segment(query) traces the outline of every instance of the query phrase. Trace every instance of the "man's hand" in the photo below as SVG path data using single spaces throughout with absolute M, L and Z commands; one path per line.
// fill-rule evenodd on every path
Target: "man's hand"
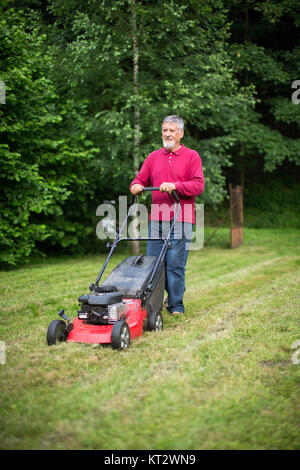
M 142 185 L 138 184 L 134 184 L 130 189 L 131 192 L 133 196 L 136 196 L 141 193 L 144 187 Z
M 160 191 L 163 192 L 169 192 L 167 193 L 171 194 L 173 190 L 176 190 L 176 187 L 174 183 L 167 182 L 163 182 L 160 186 Z

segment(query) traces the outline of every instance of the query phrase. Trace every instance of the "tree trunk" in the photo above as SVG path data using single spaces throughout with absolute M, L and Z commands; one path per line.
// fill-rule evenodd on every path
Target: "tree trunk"
M 248 0 L 245 0 L 244 11 L 244 43 L 246 44 L 248 40 L 249 24 L 249 9 Z M 244 187 L 245 181 L 245 176 L 244 165 L 243 163 L 242 168 L 240 174 L 240 184 L 243 188 Z M 246 65 L 246 68 L 244 78 L 244 82 L 245 86 L 248 86 L 249 80 L 249 74 L 248 65 Z M 243 161 L 245 158 L 245 146 L 243 142 L 242 141 L 240 148 L 241 154 Z
M 133 57 L 133 82 L 134 104 L 134 133 L 133 156 L 133 166 L 134 174 L 137 175 L 139 168 L 140 138 L 140 109 L 138 100 L 139 94 L 138 76 L 139 70 L 139 59 L 138 40 L 137 33 L 136 10 L 136 0 L 131 0 L 132 14 L 132 35 Z M 132 254 L 139 255 L 139 242 L 133 240 L 131 250 L 132 248 Z M 137 219 L 136 214 L 133 217 L 133 236 L 135 239 L 138 235 L 137 230 Z
M 248 42 L 249 24 L 249 11 L 248 0 L 245 0 L 244 15 L 244 43 L 246 43 Z M 248 85 L 249 79 L 249 70 L 247 65 L 245 72 L 245 77 L 244 81 L 246 86 Z

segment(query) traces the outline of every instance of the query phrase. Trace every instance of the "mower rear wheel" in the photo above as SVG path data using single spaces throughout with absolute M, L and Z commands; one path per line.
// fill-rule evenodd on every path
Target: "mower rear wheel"
M 161 312 L 157 312 L 153 311 L 155 312 L 151 312 L 147 318 L 147 330 L 152 331 L 159 331 L 163 329 L 163 318 Z
M 50 345 L 55 345 L 57 341 L 58 342 L 61 342 L 66 340 L 67 334 L 67 329 L 66 324 L 64 321 L 60 320 L 53 320 L 49 325 L 47 332 L 47 344 Z
M 120 320 L 120 321 L 115 322 L 112 330 L 111 341 L 111 345 L 113 349 L 121 350 L 126 349 L 129 347 L 130 343 L 130 331 L 128 325 L 125 321 Z

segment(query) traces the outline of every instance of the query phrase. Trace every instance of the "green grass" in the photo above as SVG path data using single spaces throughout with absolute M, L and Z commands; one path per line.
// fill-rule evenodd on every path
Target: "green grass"
M 299 318 L 300 306 L 300 231 L 244 230 L 244 245 L 234 250 L 228 248 L 229 233 L 228 229 L 219 229 L 209 245 L 202 250 L 191 252 L 188 264 L 185 301 L 187 314 L 182 318 L 172 318 L 163 310 L 165 325 L 163 332 L 153 333 L 145 332 L 144 336 L 133 341 L 129 349 L 123 352 L 114 351 L 109 347 L 70 343 L 62 343 L 54 347 L 46 346 L 46 332 L 49 322 L 57 317 L 56 312 L 63 306 L 68 316 L 76 317 L 77 297 L 87 292 L 89 283 L 95 279 L 104 260 L 104 255 L 52 260 L 0 273 L 1 304 L 0 339 L 6 344 L 6 364 L 0 365 L 1 394 L 0 429 L 0 448 L 5 449 L 295 449 L 300 448 L 300 366 L 292 362 L 292 343 L 300 338 Z M 125 256 L 117 252 L 107 272 Z M 206 240 L 212 231 L 206 229 Z

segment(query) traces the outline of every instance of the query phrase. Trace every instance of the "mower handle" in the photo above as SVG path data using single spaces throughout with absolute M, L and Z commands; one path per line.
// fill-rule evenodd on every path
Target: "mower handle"
M 147 191 L 160 191 L 160 187 L 143 187 L 142 192 Z M 172 194 L 177 203 L 181 202 L 180 201 L 178 196 L 175 190 L 172 190 Z
M 142 191 L 144 192 L 145 191 L 158 191 L 161 189 L 158 187 L 143 187 Z
M 124 239 L 126 238 L 121 239 L 120 236 L 123 230 L 124 226 L 125 226 L 130 215 L 132 215 L 131 212 L 132 209 L 136 203 L 137 199 L 137 195 L 133 197 L 133 203 L 129 210 L 129 211 L 121 226 L 120 230 L 117 232 L 116 237 L 112 245 L 108 244 L 110 251 L 106 260 L 95 282 L 94 286 L 97 286 L 108 263 L 114 250 L 119 242 L 122 240 L 132 241 L 143 240 L 141 239 Z M 172 220 L 172 224 L 169 233 L 168 238 L 164 240 L 163 250 L 166 250 L 168 245 L 169 240 L 174 226 L 175 221 L 180 211 L 180 200 L 175 190 L 172 190 L 172 195 L 175 201 L 175 208 L 178 204 L 176 215 L 174 210 L 174 216 Z M 163 257 L 163 251 L 161 251 L 155 266 L 154 270 L 150 279 L 149 284 L 153 281 L 154 274 L 157 268 Z M 143 187 L 141 192 L 148 191 L 160 191 L 160 187 Z M 144 240 L 150 240 L 145 238 Z M 170 195 L 168 196 L 172 199 Z

